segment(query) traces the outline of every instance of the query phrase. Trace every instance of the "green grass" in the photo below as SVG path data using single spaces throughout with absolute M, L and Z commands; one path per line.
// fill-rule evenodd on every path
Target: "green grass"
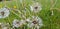
M 58 9 L 53 9 L 54 10 L 54 15 L 52 16 L 50 15 L 51 14 L 50 7 L 52 6 L 50 5 L 50 0 L 36 0 L 38 2 L 42 4 L 42 7 L 43 8 L 42 11 L 39 12 L 37 16 L 41 17 L 43 21 L 44 26 L 41 29 L 60 29 L 60 11 Z M 17 0 L 18 2 L 16 3 L 15 1 L 6 1 L 7 4 L 6 5 L 7 5 L 7 7 L 9 7 L 9 8 L 13 8 L 13 6 L 17 6 L 17 9 L 19 9 L 21 11 L 24 10 L 24 8 L 21 3 L 19 2 L 19 0 Z M 12 23 L 12 22 L 15 18 L 20 19 L 22 18 L 15 15 L 14 13 L 11 12 L 10 10 L 11 13 L 10 14 L 7 18 L 2 18 L 0 19 L 0 22 L 8 22 L 8 20 L 9 20 L 10 23 Z M 30 8 L 29 5 L 31 5 L 32 4 L 32 0 L 25 0 L 25 3 L 23 1 L 24 5 L 26 5 L 27 10 L 30 10 Z M 60 0 L 57 0 L 57 2 L 56 5 L 53 8 L 60 8 Z M 2 5 L 2 7 L 4 7 L 4 3 L 3 2 L 0 2 L 0 5 Z M 29 15 L 28 11 L 27 11 L 26 17 L 28 17 Z M 30 12 L 31 14 L 30 15 L 34 14 L 32 12 Z M 18 6 L 20 6 L 18 7 Z M 7 20 L 7 19 L 9 19 Z M 55 1 L 55 0 L 54 0 Z M 1 7 L 0 8 L 1 8 Z

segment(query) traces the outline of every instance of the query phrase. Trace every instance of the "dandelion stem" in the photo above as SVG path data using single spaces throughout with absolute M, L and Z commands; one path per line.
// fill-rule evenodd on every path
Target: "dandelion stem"
M 52 8 L 56 5 L 57 1 L 57 0 L 55 2 L 52 0 L 51 1 L 51 6 L 52 4 L 51 8 Z
M 21 17 L 19 15 L 12 11 L 11 10 L 12 13 L 19 17 Z

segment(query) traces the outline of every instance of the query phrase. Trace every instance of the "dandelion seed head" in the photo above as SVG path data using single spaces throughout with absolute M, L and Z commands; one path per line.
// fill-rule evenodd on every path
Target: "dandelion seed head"
M 0 11 L 0 18 L 4 18 L 8 17 L 10 13 L 8 9 L 6 8 L 2 8 Z
M 7 23 L 2 23 L 1 26 L 2 29 L 7 29 L 11 26 Z
M 13 26 L 18 28 L 19 26 L 20 28 L 20 21 L 16 19 L 14 19 L 13 22 Z
M 34 2 L 31 6 L 30 4 L 31 11 L 36 12 L 34 13 L 41 11 L 42 9 L 41 3 L 40 5 L 37 1 L 35 4 Z
M 42 19 L 38 17 L 34 16 L 32 16 L 32 20 L 29 21 L 28 26 L 29 27 L 33 27 L 37 26 L 42 27 L 43 23 L 42 24 Z

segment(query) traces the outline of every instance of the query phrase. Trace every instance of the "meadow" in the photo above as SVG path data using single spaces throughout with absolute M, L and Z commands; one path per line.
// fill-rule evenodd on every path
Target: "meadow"
M 12 0 L 10 1 L 6 1 L 0 2 L 0 9 L 6 6 L 8 9 L 9 7 L 10 12 L 9 16 L 5 18 L 0 18 L 0 22 L 6 23 L 10 23 L 11 26 L 14 19 L 19 19 L 17 20 L 25 19 L 21 16 L 25 14 L 24 10 L 25 12 L 26 10 L 26 17 L 24 18 L 27 18 L 33 16 L 33 15 L 41 17 L 42 20 L 44 25 L 42 25 L 44 26 L 39 29 L 60 29 L 60 0 L 52 0 L 53 2 L 53 3 L 49 0 L 22 0 L 22 2 L 19 0 Z M 36 14 L 33 13 L 35 12 L 31 12 L 30 9 L 30 5 L 34 4 L 33 3 L 33 1 L 39 2 L 42 6 L 42 10 Z M 55 15 L 51 15 L 51 10 L 52 10 L 53 10 L 53 14 Z M 25 26 L 25 29 L 28 29 L 30 27 Z M 15 11 L 17 10 L 21 12 L 19 12 Z M 20 28 L 23 29 L 23 28 L 24 27 Z M 51 7 L 52 9 L 50 10 Z M 19 27 L 18 29 L 20 29 Z M 52 3 L 52 4 L 51 5 L 51 3 Z M 52 7 L 52 5 L 53 5 L 53 6 Z M 26 9 L 25 10 L 25 8 L 26 8 Z M 20 16 L 19 17 L 19 15 L 20 15 Z

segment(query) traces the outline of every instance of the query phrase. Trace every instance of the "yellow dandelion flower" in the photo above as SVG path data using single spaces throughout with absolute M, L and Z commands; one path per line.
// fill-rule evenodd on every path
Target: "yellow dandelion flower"
M 18 7 L 14 6 L 15 9 Z

